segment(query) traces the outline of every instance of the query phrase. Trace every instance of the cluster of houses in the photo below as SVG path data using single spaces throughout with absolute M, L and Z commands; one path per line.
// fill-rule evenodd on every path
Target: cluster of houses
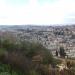
M 10 30 L 4 31 L 3 30 L 2 34 L 0 30 L 0 36 L 3 36 L 9 38 L 15 38 L 22 41 L 26 40 L 32 42 L 39 42 L 40 43 L 52 52 L 53 55 L 55 55 L 56 50 L 59 51 L 60 47 L 63 47 L 65 50 L 66 54 L 70 57 L 75 57 L 75 26 L 62 26 L 48 27 L 45 28 L 46 27 L 43 28 L 42 26 L 41 28 L 43 29 L 40 29 L 40 26 L 38 28 L 36 27 L 37 28 L 33 27 L 35 29 L 30 28 L 32 29 L 28 29 L 28 27 L 26 31 L 26 29 L 24 30 L 19 29 L 21 30 L 14 29 L 16 30 L 12 30 L 12 27 Z

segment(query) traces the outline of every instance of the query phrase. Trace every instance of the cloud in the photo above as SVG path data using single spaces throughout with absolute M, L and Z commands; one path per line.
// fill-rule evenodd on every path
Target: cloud
M 67 23 L 65 22 L 69 20 L 67 20 L 69 16 L 69 14 L 71 14 L 75 12 L 74 6 L 75 8 L 75 1 L 73 0 L 56 0 L 56 2 L 52 3 L 48 2 L 50 3 L 46 2 L 42 5 L 37 1 L 39 0 L 28 0 L 30 1 L 26 4 L 23 3 L 23 5 L 19 3 L 18 5 L 11 4 L 10 2 L 6 2 L 6 0 L 0 0 L 0 11 L 1 9 L 0 16 L 0 24 L 10 24 L 8 25 L 13 24 L 62 24 Z M 75 15 L 73 16 L 74 18 L 75 16 Z

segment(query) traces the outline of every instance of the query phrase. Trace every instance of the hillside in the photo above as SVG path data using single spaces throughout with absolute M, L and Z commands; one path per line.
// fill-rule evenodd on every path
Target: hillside
M 25 74 L 32 75 L 28 73 L 31 71 L 35 71 L 33 72 L 37 73 L 35 72 L 39 73 L 39 71 L 42 67 L 42 66 L 51 64 L 52 65 L 56 64 L 52 61 L 54 61 L 54 59 L 52 55 L 49 50 L 42 46 L 41 44 L 37 43 L 22 42 L 18 44 L 16 44 L 12 42 L 9 40 L 0 40 L 0 62 L 3 64 L 1 65 L 6 64 L 4 67 L 3 65 L 2 67 L 4 68 L 3 72 L 6 72 L 4 71 L 8 72 L 9 72 L 10 69 L 10 72 L 11 71 L 15 69 L 14 73 L 15 71 L 17 74 L 17 70 L 21 70 L 19 71 L 22 72 Z M 6 70 L 5 67 L 7 64 L 7 67 L 6 67 L 7 69 Z M 7 68 L 10 67 L 12 68 L 9 68 L 9 69 Z

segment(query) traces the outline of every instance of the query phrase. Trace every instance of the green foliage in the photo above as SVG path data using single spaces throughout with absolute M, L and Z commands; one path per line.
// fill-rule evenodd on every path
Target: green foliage
M 4 64 L 0 63 L 0 75 L 22 75 L 24 74 L 16 70 L 13 70 L 9 64 Z
M 0 61 L 4 60 L 3 59 L 3 56 L 5 52 L 5 49 L 1 48 L 0 49 Z
M 30 75 L 39 75 L 39 73 L 34 70 L 31 70 L 30 73 Z
M 1 45 L 1 49 L 0 52 L 1 54 L 0 55 L 6 53 L 4 52 L 9 52 L 6 54 L 5 61 L 9 63 L 7 64 L 11 63 L 12 65 L 16 65 L 12 67 L 22 67 L 18 69 L 20 69 L 20 71 L 14 70 L 12 70 L 10 65 L 7 65 L 1 64 L 1 68 L 0 72 L 7 72 L 11 75 L 23 75 L 23 73 L 21 73 L 21 69 L 25 69 L 23 70 L 26 71 L 28 70 L 28 74 L 25 75 L 40 75 L 37 73 L 39 72 L 35 70 L 35 67 L 33 67 L 32 58 L 35 56 L 40 55 L 40 58 L 41 56 L 43 60 L 42 61 L 40 64 L 44 64 L 42 65 L 49 64 L 53 64 L 54 66 L 55 62 L 54 64 L 54 59 L 52 55 L 48 49 L 47 49 L 43 46 L 41 44 L 32 42 L 32 43 L 25 41 L 17 43 L 15 43 L 10 40 L 6 40 L 8 39 L 4 40 L 3 40 L 0 45 Z M 32 66 L 33 68 L 33 70 L 29 67 Z M 37 67 L 36 64 L 35 66 Z
M 56 56 L 58 56 L 58 51 L 56 49 Z
M 4 54 L 5 50 L 6 49 L 0 48 L 0 56 Z
M 43 64 L 52 64 L 54 59 L 52 55 L 49 51 L 45 51 L 44 55 Z
M 33 42 L 33 43 L 31 43 L 27 41 L 19 42 L 19 44 L 17 44 L 11 41 L 11 40 L 8 40 L 6 39 L 2 41 L 1 46 L 2 46 L 2 48 L 4 48 L 6 51 L 12 52 L 15 51 L 15 52 L 19 52 L 28 57 L 32 57 L 37 54 L 38 52 L 44 52 L 45 55 L 48 57 L 49 55 L 48 53 L 51 53 L 46 51 L 49 51 L 44 47 L 41 44 L 38 43 L 35 43 Z M 45 52 L 46 52 L 46 53 Z M 47 55 L 46 54 L 47 54 Z
M 61 57 L 65 57 L 66 54 L 64 48 L 62 47 L 60 47 L 60 55 Z

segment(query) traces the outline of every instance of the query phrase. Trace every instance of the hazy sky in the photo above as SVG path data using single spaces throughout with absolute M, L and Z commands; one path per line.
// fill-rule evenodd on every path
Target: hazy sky
M 38 24 L 36 25 L 41 24 L 39 25 L 45 24 L 43 25 L 48 24 L 74 24 L 75 22 L 75 0 L 0 0 L 0 24 L 4 25 L 6 24 L 10 24 L 8 25 L 13 24 Z

